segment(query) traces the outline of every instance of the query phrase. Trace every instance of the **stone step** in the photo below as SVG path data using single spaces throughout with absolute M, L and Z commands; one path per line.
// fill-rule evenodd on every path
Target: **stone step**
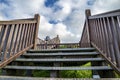
M 2 69 L 12 69 L 25 70 L 112 70 L 112 68 L 108 66 L 95 66 L 91 67 L 93 66 L 89 67 L 52 67 L 38 66 L 7 66 Z
M 18 58 L 14 61 L 27 62 L 80 62 L 93 61 L 104 61 L 104 59 L 100 58 L 53 58 L 39 59 L 32 59 L 28 58 L 30 59 L 24 58 Z
M 46 49 L 38 50 L 34 50 L 32 49 L 27 52 L 34 53 L 44 53 L 49 52 L 47 53 L 52 52 L 84 52 L 95 51 L 95 48 L 67 48 L 63 49 Z
M 27 56 L 31 57 L 36 56 L 78 56 L 76 55 L 83 56 L 81 55 L 85 56 L 98 55 L 100 53 L 94 52 L 70 52 L 72 53 L 68 52 L 70 53 L 66 52 L 67 53 L 58 52 L 60 53 L 29 53 L 23 54 L 23 56 Z

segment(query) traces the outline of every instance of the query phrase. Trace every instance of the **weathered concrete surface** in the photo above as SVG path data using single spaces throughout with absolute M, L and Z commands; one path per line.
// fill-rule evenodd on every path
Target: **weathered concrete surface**
M 0 80 L 120 80 L 120 78 L 102 78 L 98 79 L 86 78 L 39 78 L 27 77 L 23 77 L 9 76 L 0 76 Z

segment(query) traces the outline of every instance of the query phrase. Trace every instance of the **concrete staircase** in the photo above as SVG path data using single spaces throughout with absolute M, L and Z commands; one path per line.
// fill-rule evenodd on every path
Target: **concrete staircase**
M 65 49 L 54 49 L 34 50 L 30 50 L 28 51 L 24 54 L 9 64 L 5 67 L 4 67 L 2 71 L 3 75 L 12 76 L 27 76 L 31 77 L 33 76 L 32 71 L 37 70 L 43 70 L 50 71 L 50 78 L 59 78 L 60 76 L 59 71 L 66 70 L 92 70 L 93 78 L 108 77 L 103 75 L 106 73 L 107 70 L 107 72 L 113 71 L 112 70 L 112 68 L 106 64 L 105 60 L 101 57 L 99 53 L 93 48 L 69 48 Z M 83 67 L 79 66 L 88 62 L 92 62 L 91 63 L 92 66 L 87 67 Z M 111 75 L 108 73 L 107 73 L 107 75 Z M 102 73 L 104 72 L 104 74 Z M 99 74 L 100 73 L 102 74 Z

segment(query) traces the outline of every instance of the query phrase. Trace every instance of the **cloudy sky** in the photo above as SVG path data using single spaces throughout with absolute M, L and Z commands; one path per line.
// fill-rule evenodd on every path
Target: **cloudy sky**
M 86 8 L 87 9 L 91 9 L 91 11 L 92 15 L 105 12 L 108 11 L 119 9 L 120 9 L 120 0 L 0 0 L 0 20 L 8 20 L 22 18 L 34 17 L 34 14 L 39 13 L 41 17 L 39 29 L 39 37 L 44 40 L 45 36 L 49 36 L 52 38 L 56 36 L 57 35 L 59 35 L 62 42 L 79 42 L 81 35 L 83 27 L 85 17 L 84 13 Z

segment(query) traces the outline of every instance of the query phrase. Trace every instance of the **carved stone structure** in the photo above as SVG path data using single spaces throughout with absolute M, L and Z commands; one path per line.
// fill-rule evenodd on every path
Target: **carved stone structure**
M 52 39 L 51 40 L 49 36 L 46 36 L 45 40 L 43 40 L 39 38 L 38 37 L 37 45 L 38 43 L 37 48 L 38 49 L 51 49 L 55 47 L 57 47 L 57 45 L 55 45 L 60 43 L 60 39 L 58 34 L 57 37 L 56 37 Z M 54 45 L 51 45 L 52 44 Z

